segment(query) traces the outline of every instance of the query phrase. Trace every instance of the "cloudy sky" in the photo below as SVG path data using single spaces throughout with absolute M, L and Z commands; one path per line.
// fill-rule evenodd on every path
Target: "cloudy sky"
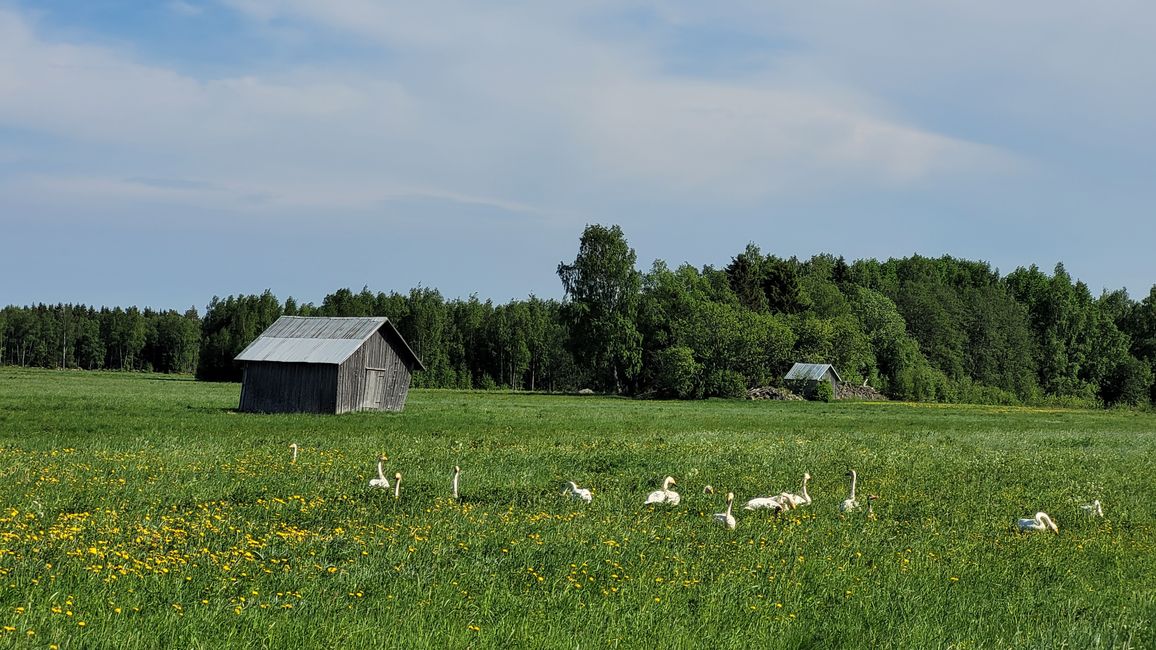
M 949 255 L 987 261 L 1004 273 L 1035 263 L 1049 273 L 1058 260 L 1095 292 L 1124 287 L 1138 299 L 1156 282 L 1156 4 L 1149 2 L 840 2 L 618 2 L 293 0 L 0 0 L 0 304 L 74 303 L 202 310 L 211 297 L 271 291 L 312 303 L 339 288 L 404 291 L 422 284 L 450 297 L 561 297 L 556 264 L 573 259 L 586 223 L 621 224 L 645 271 L 655 259 L 723 266 L 750 242 L 781 257 L 829 252 L 849 259 Z

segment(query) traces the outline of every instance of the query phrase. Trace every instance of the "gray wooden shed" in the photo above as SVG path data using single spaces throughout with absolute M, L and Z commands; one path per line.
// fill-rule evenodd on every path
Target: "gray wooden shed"
M 819 382 L 824 381 L 830 384 L 833 396 L 838 396 L 838 384 L 842 381 L 833 366 L 828 364 L 795 363 L 785 376 L 784 381 L 791 390 L 807 397 L 812 397 Z
M 413 371 L 426 369 L 387 317 L 314 317 L 282 316 L 239 354 L 235 360 L 245 363 L 239 410 L 250 412 L 286 412 L 341 413 L 362 410 L 400 411 L 404 408 Z

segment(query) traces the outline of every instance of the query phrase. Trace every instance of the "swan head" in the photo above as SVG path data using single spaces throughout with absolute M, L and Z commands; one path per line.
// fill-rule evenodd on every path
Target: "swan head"
M 460 466 L 455 465 L 454 468 L 454 473 L 456 474 L 460 474 L 461 470 Z
M 853 478 L 857 478 L 857 474 L 856 470 L 852 469 L 851 469 L 844 475 Z
M 399 472 L 395 472 L 394 476 L 395 480 L 400 481 L 402 477 L 401 473 Z
M 728 492 L 726 498 L 728 504 L 734 501 L 735 496 L 733 492 Z
M 708 484 L 704 486 L 703 491 L 704 494 L 714 494 L 714 490 L 713 486 Z
M 664 478 L 663 484 L 665 488 L 671 485 L 677 484 L 676 480 L 670 476 Z
M 809 480 L 812 478 L 809 472 L 805 472 L 803 478 L 804 481 Z

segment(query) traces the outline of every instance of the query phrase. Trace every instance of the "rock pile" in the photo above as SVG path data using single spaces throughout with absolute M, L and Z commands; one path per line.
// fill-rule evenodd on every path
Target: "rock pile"
M 887 397 L 875 389 L 869 386 L 857 385 L 845 383 L 839 383 L 837 390 L 837 399 L 850 399 L 870 401 L 884 401 L 888 399 Z
M 790 400 L 801 401 L 803 398 L 784 388 L 767 386 L 753 388 L 748 391 L 748 399 L 755 400 L 769 399 L 774 400 Z

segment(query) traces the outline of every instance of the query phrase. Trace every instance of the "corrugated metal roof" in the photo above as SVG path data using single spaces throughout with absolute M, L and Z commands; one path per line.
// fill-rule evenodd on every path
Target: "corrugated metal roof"
M 283 338 L 262 335 L 236 357 L 237 361 L 257 361 L 329 364 L 340 364 L 360 347 L 363 341 L 351 339 Z
M 795 363 L 785 376 L 786 380 L 809 380 L 813 381 L 822 379 L 829 369 L 837 381 L 842 381 L 831 364 L 819 364 Z
M 403 349 L 402 353 L 410 356 L 417 368 L 424 370 L 424 366 L 387 317 L 316 317 L 282 316 L 234 358 L 238 361 L 255 361 L 340 364 L 356 351 L 368 338 L 383 327 L 388 327 L 395 334 Z

